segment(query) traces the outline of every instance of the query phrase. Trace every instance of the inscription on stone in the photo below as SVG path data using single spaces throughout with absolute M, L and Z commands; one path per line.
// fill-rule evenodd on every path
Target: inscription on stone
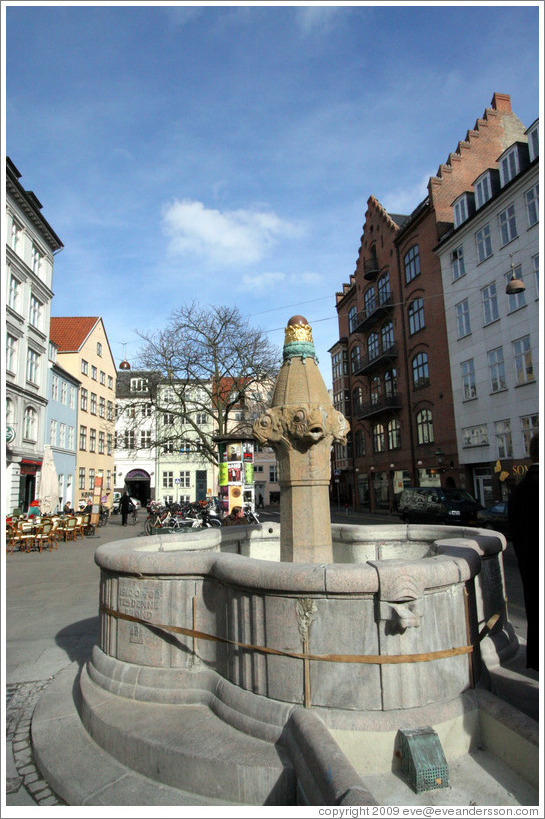
M 125 583 L 119 585 L 118 602 L 119 609 L 122 613 L 131 614 L 148 622 L 153 622 L 155 614 L 159 609 L 162 596 L 162 589 L 158 588 L 147 588 L 140 586 Z

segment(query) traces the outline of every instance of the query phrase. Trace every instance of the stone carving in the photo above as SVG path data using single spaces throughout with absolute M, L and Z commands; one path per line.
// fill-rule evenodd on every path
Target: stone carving
M 305 644 L 308 639 L 308 635 L 311 624 L 315 618 L 315 614 L 317 610 L 315 601 L 311 598 L 301 598 L 297 600 L 296 609 L 298 617 L 298 628 L 303 644 Z

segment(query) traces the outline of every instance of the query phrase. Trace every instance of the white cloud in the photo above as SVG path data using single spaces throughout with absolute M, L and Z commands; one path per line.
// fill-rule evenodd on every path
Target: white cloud
M 400 188 L 386 192 L 379 200 L 383 207 L 390 213 L 401 213 L 410 214 L 415 208 L 427 195 L 427 188 L 430 176 L 434 175 L 434 171 L 421 177 L 419 182 L 414 185 L 404 188 Z
M 169 240 L 169 250 L 172 254 L 200 256 L 215 264 L 233 265 L 255 263 L 261 259 L 278 238 L 297 235 L 299 231 L 296 226 L 280 218 L 272 212 L 242 209 L 222 212 L 218 210 L 206 208 L 202 202 L 185 199 L 181 201 L 176 200 L 163 209 L 163 229 Z
M 259 274 L 247 274 L 243 276 L 241 281 L 243 290 L 249 292 L 261 295 L 265 293 L 286 280 L 286 273 L 278 273 L 270 272 Z

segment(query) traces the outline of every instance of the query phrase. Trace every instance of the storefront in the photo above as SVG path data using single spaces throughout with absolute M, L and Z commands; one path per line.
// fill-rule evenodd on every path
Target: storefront
M 42 464 L 41 460 L 22 459 L 20 465 L 19 492 L 19 507 L 25 511 L 27 510 L 30 504 L 36 497 L 37 481 Z

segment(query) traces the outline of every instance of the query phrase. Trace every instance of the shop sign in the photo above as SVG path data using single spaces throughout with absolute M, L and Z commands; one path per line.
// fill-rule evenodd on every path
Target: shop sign
M 12 442 L 15 438 L 15 431 L 13 427 L 7 425 L 6 430 L 6 443 L 8 444 Z

